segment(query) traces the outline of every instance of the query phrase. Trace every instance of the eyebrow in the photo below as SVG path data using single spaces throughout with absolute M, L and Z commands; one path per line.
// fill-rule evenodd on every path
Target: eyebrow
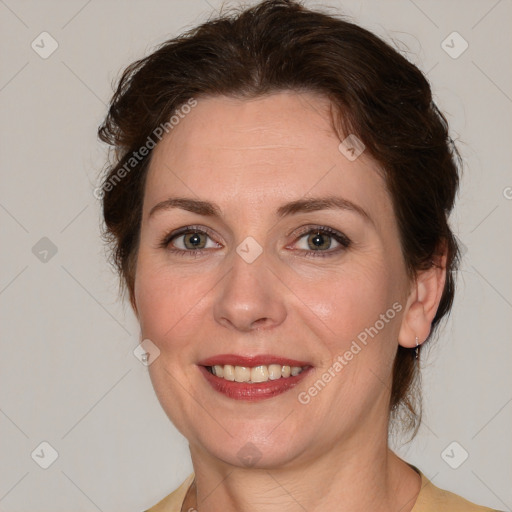
M 284 204 L 277 209 L 276 215 L 281 218 L 295 214 L 323 210 L 331 210 L 335 209 L 355 212 L 365 220 L 373 224 L 375 223 L 368 213 L 360 206 L 346 199 L 336 196 L 328 196 L 326 197 L 317 197 L 300 199 Z M 165 211 L 177 208 L 201 215 L 213 217 L 213 216 L 222 217 L 222 211 L 218 205 L 212 202 L 182 197 L 171 197 L 152 206 L 148 218 L 160 211 Z

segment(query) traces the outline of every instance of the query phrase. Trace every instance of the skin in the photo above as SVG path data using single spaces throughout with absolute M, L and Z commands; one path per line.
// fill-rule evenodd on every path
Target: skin
M 331 126 L 327 100 L 311 93 L 282 92 L 250 100 L 221 97 L 203 98 L 155 148 L 146 183 L 133 303 L 143 339 L 148 338 L 162 351 L 149 368 L 154 389 L 167 415 L 188 440 L 197 483 L 186 504 L 202 511 L 233 511 L 372 510 L 403 512 L 411 510 L 420 488 L 420 476 L 387 447 L 388 412 L 393 360 L 399 344 L 410 348 L 427 337 L 444 287 L 445 273 L 443 265 L 421 272 L 413 283 L 408 280 L 399 241 L 397 223 L 379 166 L 365 153 L 351 162 L 338 149 L 340 140 Z M 224 352 L 247 355 L 273 354 L 311 362 L 315 370 L 294 389 L 270 399 L 254 402 L 232 400 L 213 390 L 196 367 L 199 360 Z M 296 397 L 311 387 L 364 329 L 371 326 L 397 301 L 403 309 L 305 406 Z M 343 197 L 365 210 L 371 221 L 352 211 L 335 209 L 298 213 L 280 219 L 275 213 L 278 207 L 292 200 L 332 195 Z M 200 257 L 172 253 L 171 248 L 184 248 L 184 236 L 174 239 L 167 248 L 158 246 L 161 238 L 190 223 L 211 229 L 212 237 L 203 236 L 208 245 Z M 221 217 L 206 216 L 175 208 L 148 215 L 156 204 L 172 196 L 214 201 L 222 211 Z M 346 235 L 353 243 L 339 252 L 336 240 L 327 236 L 325 257 L 305 255 L 316 248 L 304 233 L 297 234 L 300 226 L 327 226 Z M 264 250 L 250 265 L 235 250 L 250 235 Z M 256 446 L 262 456 L 254 466 L 247 468 L 237 454 L 249 442 Z

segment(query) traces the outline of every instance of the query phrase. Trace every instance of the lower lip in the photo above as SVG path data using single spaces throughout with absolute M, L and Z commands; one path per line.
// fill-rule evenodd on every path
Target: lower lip
M 295 386 L 308 374 L 312 367 L 307 367 L 298 375 L 285 378 L 282 377 L 275 380 L 269 380 L 265 382 L 252 384 L 229 381 L 223 378 L 219 378 L 211 373 L 203 365 L 198 367 L 208 382 L 217 392 L 221 393 L 230 398 L 237 400 L 253 401 L 267 399 L 281 394 L 289 390 Z

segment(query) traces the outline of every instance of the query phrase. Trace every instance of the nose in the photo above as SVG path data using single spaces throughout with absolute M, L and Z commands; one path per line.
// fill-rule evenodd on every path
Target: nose
M 284 321 L 287 315 L 285 303 L 285 295 L 281 284 L 269 267 L 263 254 L 250 264 L 238 255 L 234 254 L 233 262 L 230 269 L 218 285 L 214 308 L 214 319 L 224 327 L 244 332 L 260 329 L 268 329 L 277 327 Z

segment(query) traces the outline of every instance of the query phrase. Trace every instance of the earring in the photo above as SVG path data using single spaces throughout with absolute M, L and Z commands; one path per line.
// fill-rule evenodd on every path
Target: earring
M 418 359 L 419 351 L 419 339 L 416 335 L 415 339 L 416 345 L 415 354 L 415 358 Z

